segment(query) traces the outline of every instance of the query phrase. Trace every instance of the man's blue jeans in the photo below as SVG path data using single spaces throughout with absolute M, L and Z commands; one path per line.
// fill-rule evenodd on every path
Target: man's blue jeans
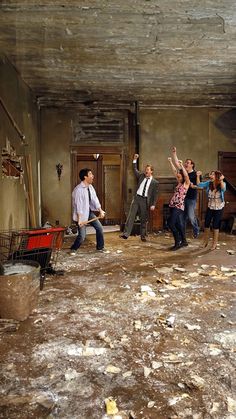
M 196 204 L 196 200 L 194 199 L 185 199 L 185 207 L 184 214 L 185 222 L 186 224 L 188 219 L 189 220 L 193 228 L 193 232 L 194 236 L 198 236 L 199 232 L 199 228 L 197 219 L 195 213 Z
M 104 248 L 104 242 L 103 229 L 102 225 L 99 220 L 97 220 L 90 223 L 89 224 L 93 226 L 95 228 L 96 232 L 96 246 L 97 250 L 100 250 Z M 86 226 L 78 226 L 78 234 L 73 245 L 71 246 L 71 250 L 77 250 L 81 245 L 85 239 L 86 237 Z M 90 210 L 89 216 L 89 220 L 96 217 L 94 213 Z

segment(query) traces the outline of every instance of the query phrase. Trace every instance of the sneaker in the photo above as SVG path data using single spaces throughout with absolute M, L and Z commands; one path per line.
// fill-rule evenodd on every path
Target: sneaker
M 193 233 L 193 237 L 194 239 L 198 238 L 199 234 L 199 232 L 195 232 L 197 233 Z
M 129 238 L 125 235 L 123 234 L 119 236 L 119 237 L 123 239 L 127 239 Z
M 146 242 L 147 240 L 145 236 L 141 236 L 141 241 Z
M 95 249 L 99 252 L 100 252 L 104 253 L 108 251 L 104 248 L 100 249 Z
M 73 249 L 70 253 L 70 256 L 75 256 L 77 252 L 74 250 Z

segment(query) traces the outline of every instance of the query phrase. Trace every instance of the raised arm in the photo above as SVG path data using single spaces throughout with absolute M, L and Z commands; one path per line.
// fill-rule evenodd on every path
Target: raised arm
M 176 148 L 174 145 L 172 148 L 172 156 L 173 162 L 176 168 L 180 169 L 182 168 L 179 162 L 179 160 L 177 156 L 177 153 Z
M 224 176 L 223 173 L 220 177 L 220 186 L 222 191 L 225 191 L 226 189 L 226 183 L 224 181 Z
M 201 171 L 197 171 L 196 174 L 197 178 L 196 179 L 196 181 L 197 184 L 198 186 L 201 181 L 200 176 L 201 178 L 202 172 Z
M 175 165 L 173 164 L 172 157 L 168 157 L 168 160 L 170 164 L 172 170 L 175 177 L 177 178 L 177 169 Z
M 139 154 L 134 154 L 133 159 L 133 165 L 134 173 L 137 179 L 138 179 L 141 173 L 137 168 L 137 161 L 139 157 Z

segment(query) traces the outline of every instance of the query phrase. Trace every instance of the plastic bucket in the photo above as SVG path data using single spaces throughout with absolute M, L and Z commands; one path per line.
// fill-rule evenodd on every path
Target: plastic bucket
M 22 321 L 28 318 L 33 309 L 37 306 L 39 292 L 40 278 L 40 267 L 39 263 L 32 261 L 26 261 L 24 260 L 11 263 L 3 263 L 4 271 L 4 275 L 0 275 L 0 318 L 19 320 Z

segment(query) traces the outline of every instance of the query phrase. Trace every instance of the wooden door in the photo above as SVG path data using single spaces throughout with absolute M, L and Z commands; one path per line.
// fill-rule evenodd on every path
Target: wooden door
M 109 225 L 120 224 L 121 218 L 121 193 L 120 170 L 120 165 L 107 164 L 103 166 L 104 168 L 104 208 L 106 212 L 106 216 L 105 223 Z
M 236 152 L 227 152 L 220 151 L 218 154 L 218 160 L 219 170 L 224 174 L 227 185 L 227 190 L 225 194 L 225 200 L 226 204 L 225 206 L 223 218 L 226 219 L 232 216 L 236 216 Z

